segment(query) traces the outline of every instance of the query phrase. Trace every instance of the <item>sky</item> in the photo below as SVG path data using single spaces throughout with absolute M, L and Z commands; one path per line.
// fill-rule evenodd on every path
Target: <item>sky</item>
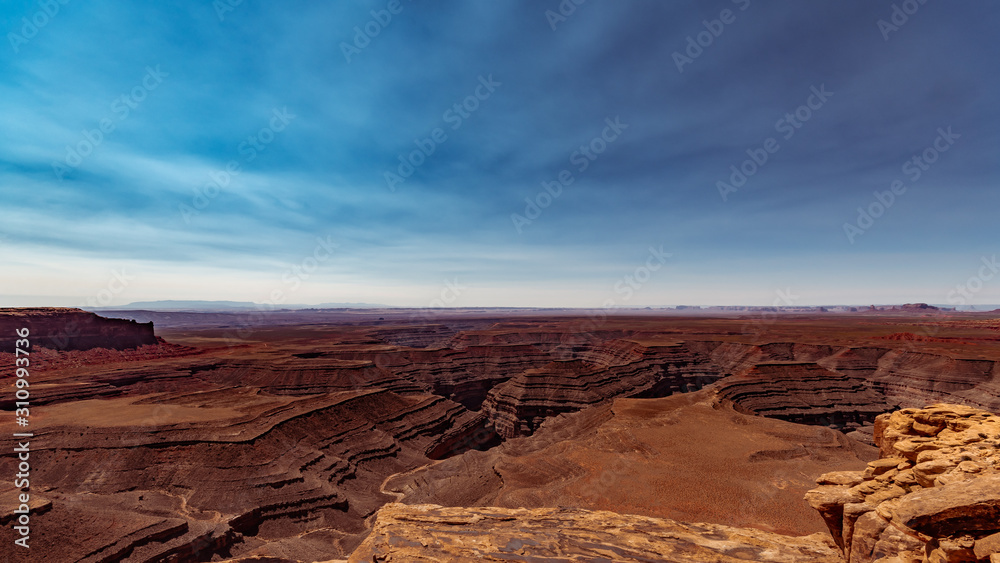
M 843 0 L 823 2 L 605 0 L 264 2 L 249 0 L 131 2 L 4 1 L 0 11 L 0 306 L 114 306 L 160 299 L 238 300 L 277 305 L 357 302 L 410 306 L 638 307 L 676 305 L 804 305 L 924 302 L 960 305 L 999 302 L 997 211 L 1000 207 L 1000 71 L 1000 4 L 991 1 Z

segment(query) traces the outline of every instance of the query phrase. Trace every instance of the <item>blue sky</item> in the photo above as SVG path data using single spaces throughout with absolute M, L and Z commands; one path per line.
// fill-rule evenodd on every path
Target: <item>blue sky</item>
M 55 2 L 9 1 L 0 6 L 0 202 L 0 306 L 114 304 L 157 299 L 223 299 L 280 303 L 372 302 L 403 306 L 634 306 L 686 304 L 773 304 L 778 290 L 791 290 L 796 304 L 948 302 L 956 285 L 969 288 L 963 304 L 1000 302 L 1000 277 L 981 267 L 999 252 L 997 230 L 1000 131 L 999 6 L 992 2 L 787 1 L 731 0 L 708 2 L 615 1 L 393 2 L 223 2 Z M 753 172 L 737 189 L 731 167 Z M 546 191 L 565 169 L 566 184 Z

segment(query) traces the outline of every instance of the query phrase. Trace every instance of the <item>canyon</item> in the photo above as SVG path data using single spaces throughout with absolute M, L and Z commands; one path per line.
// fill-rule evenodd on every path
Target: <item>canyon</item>
M 884 416 L 941 403 L 1000 413 L 1000 321 L 989 314 L 913 310 L 850 314 L 784 314 L 764 319 L 739 313 L 700 316 L 628 312 L 585 316 L 573 311 L 491 311 L 315 310 L 254 313 L 115 312 L 116 320 L 73 309 L 0 309 L 0 374 L 8 391 L 0 399 L 7 421 L 14 418 L 15 329 L 30 328 L 33 529 L 31 555 L 47 561 L 232 561 L 467 560 L 474 551 L 526 561 L 533 557 L 606 557 L 610 560 L 714 560 L 837 561 L 851 550 L 834 524 L 837 503 L 804 500 L 822 475 L 861 472 L 886 454 Z M 12 546 L 16 488 L 3 476 L 0 541 Z M 456 547 L 434 555 L 391 539 L 421 537 Z M 631 552 L 607 531 L 626 527 L 652 547 Z M 573 541 L 553 537 L 555 526 L 579 530 Z M 16 441 L 5 431 L 0 447 L 12 452 Z M 515 531 L 523 545 L 509 543 Z
M 103 318 L 94 313 L 86 312 L 78 309 L 70 310 L 55 308 L 32 308 L 28 309 L 0 309 L 0 350 L 12 351 L 18 338 L 15 329 L 29 328 L 36 346 L 41 346 L 54 350 L 84 350 L 99 348 L 119 350 L 157 344 L 152 322 L 138 323 L 133 320 Z

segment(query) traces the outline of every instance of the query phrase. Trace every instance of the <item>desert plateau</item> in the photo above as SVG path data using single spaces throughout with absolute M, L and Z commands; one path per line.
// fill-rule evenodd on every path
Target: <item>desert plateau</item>
M 1000 317 L 914 308 L 864 313 L 781 313 L 763 323 L 753 314 L 684 315 L 682 311 L 590 314 L 567 311 L 435 311 L 433 319 L 404 310 L 324 310 L 245 313 L 120 312 L 109 318 L 77 309 L 0 309 L 0 334 L 30 327 L 31 555 L 45 561 L 126 562 L 219 561 L 300 563 L 326 561 L 910 561 L 958 541 L 961 554 L 930 561 L 986 561 L 1000 553 L 1000 418 L 987 413 L 1000 411 Z M 3 543 L 13 543 L 17 487 L 4 481 Z M 13 452 L 21 440 L 5 432 L 0 447 Z M 15 366 L 15 355 L 4 351 L 0 365 Z M 12 421 L 15 400 L 0 403 Z M 8 367 L 2 377 L 11 384 L 16 374 Z
M 0 563 L 1000 563 L 1000 254 L 997 243 L 1000 128 L 1000 0 L 881 0 L 364 0 L 269 2 L 254 0 L 11 0 L 0 2 L 0 529 Z

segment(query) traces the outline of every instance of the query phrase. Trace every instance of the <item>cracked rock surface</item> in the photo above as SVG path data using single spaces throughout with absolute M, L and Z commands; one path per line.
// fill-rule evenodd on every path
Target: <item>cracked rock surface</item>
M 910 408 L 881 415 L 875 421 L 874 438 L 880 449 L 880 459 L 869 463 L 864 471 L 843 471 L 824 474 L 817 481 L 819 486 L 806 494 L 807 500 L 824 518 L 834 539 L 848 563 L 884 562 L 994 562 L 1000 560 L 1000 416 L 966 406 L 947 404 L 935 404 L 922 409 Z

